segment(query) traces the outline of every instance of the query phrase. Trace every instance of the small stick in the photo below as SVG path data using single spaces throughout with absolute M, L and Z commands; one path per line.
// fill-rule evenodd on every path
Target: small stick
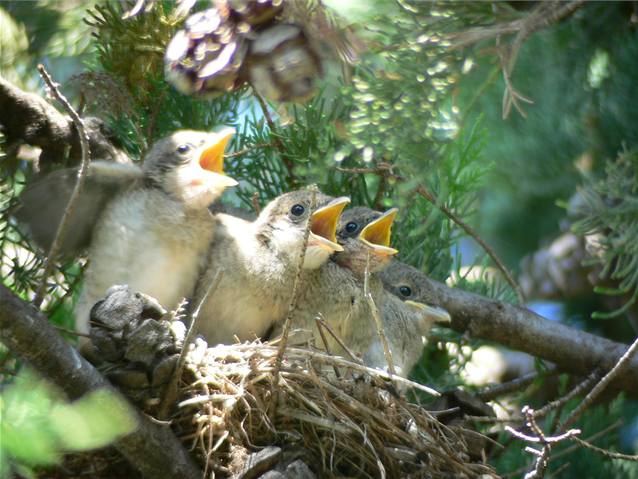
M 54 268 L 55 263 L 54 261 L 59 251 L 69 226 L 71 217 L 75 209 L 79 197 L 85 182 L 90 161 L 89 139 L 84 124 L 82 120 L 66 98 L 60 91 L 43 65 L 39 64 L 37 68 L 39 73 L 47 86 L 49 92 L 64 108 L 68 113 L 77 131 L 79 137 L 81 150 L 81 161 L 76 183 L 59 224 L 54 238 L 45 260 L 42 280 L 37 289 L 35 295 L 33 302 L 34 306 L 39 309 L 44 299 L 47 287 L 47 280 Z
M 319 319 L 320 324 L 328 331 L 333 338 L 339 345 L 348 355 L 351 360 L 360 364 L 363 362 L 353 353 L 336 333 L 332 328 L 325 320 Z
M 158 417 L 161 420 L 167 419 L 171 407 L 177 399 L 177 390 L 186 359 L 188 348 L 194 337 L 199 316 L 202 307 L 207 299 L 217 288 L 220 283 L 224 273 L 224 269 L 218 269 L 204 294 L 191 315 L 191 321 L 183 343 L 181 351 L 170 382 L 166 388 L 165 393 L 159 408 Z
M 252 196 L 251 200 L 253 209 L 258 216 L 261 212 L 261 208 L 259 202 L 259 192 L 255 191 Z
M 240 156 L 248 153 L 255 150 L 263 148 L 269 148 L 275 146 L 273 143 L 259 143 L 252 145 L 241 150 L 225 154 L 224 157 L 227 158 L 232 158 Z
M 268 107 L 264 99 L 257 91 L 254 87 L 252 87 L 253 93 L 259 104 L 263 113 L 273 138 L 272 144 L 280 151 L 282 161 L 288 172 L 289 178 L 289 186 L 294 187 L 299 183 L 293 171 L 294 166 L 292 161 L 287 157 L 284 145 L 278 135 L 277 128 L 268 110 Z
M 369 269 L 370 252 L 367 250 L 366 261 L 366 266 L 364 274 L 364 295 L 366 299 L 376 326 L 377 333 L 382 344 L 384 352 L 384 355 L 388 365 L 388 370 L 391 376 L 396 375 L 392 353 L 389 346 L 381 318 L 377 307 L 369 290 L 369 278 L 370 274 Z
M 613 380 L 617 376 L 621 373 L 628 367 L 631 360 L 638 350 L 638 336 L 621 357 L 613 368 L 598 382 L 577 407 L 573 410 L 568 418 L 559 425 L 559 430 L 565 429 L 575 422 L 582 414 L 594 401 L 598 396 Z
M 312 190 L 310 213 L 306 221 L 302 246 L 300 253 L 295 276 L 292 288 L 291 298 L 289 304 L 283 329 L 276 356 L 273 374 L 273 400 L 271 404 L 273 414 L 276 407 L 276 391 L 279 381 L 279 374 L 292 322 L 292 315 L 297 306 L 299 285 L 301 278 L 310 232 L 312 213 L 315 211 L 317 190 L 315 186 Z
M 317 317 L 315 319 L 318 330 L 325 349 L 327 354 L 332 355 L 325 335 L 323 329 L 323 325 L 326 323 L 321 318 Z M 336 365 L 332 365 L 334 371 L 337 378 L 342 377 Z

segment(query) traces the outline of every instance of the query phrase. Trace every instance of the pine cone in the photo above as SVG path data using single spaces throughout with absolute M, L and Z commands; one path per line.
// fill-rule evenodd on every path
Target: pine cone
M 283 7 L 283 0 L 227 0 L 230 8 L 237 16 L 240 20 L 254 26 L 262 25 L 273 19 L 276 15 L 282 11 Z
M 260 31 L 252 41 L 250 46 L 248 66 L 248 76 L 252 86 L 261 94 L 273 101 L 302 101 L 312 96 L 315 90 L 314 79 L 321 74 L 321 65 L 319 57 L 314 50 L 300 27 L 293 24 L 277 23 Z
M 167 80 L 183 93 L 213 97 L 236 88 L 238 75 L 248 48 L 247 40 L 237 29 L 237 24 L 214 8 L 191 15 L 185 22 L 185 29 L 178 31 L 169 44 L 165 56 L 165 71 Z

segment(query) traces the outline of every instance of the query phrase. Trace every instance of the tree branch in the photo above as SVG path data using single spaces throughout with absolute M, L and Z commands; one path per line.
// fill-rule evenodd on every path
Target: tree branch
M 72 346 L 65 342 L 43 314 L 22 300 L 3 285 L 0 285 L 0 341 L 25 361 L 43 377 L 62 389 L 70 399 L 76 399 L 89 392 L 99 388 L 106 388 L 114 394 L 120 395 Z M 148 418 L 137 412 L 137 428 L 130 434 L 114 441 L 114 445 L 145 477 L 164 479 L 190 478 L 198 479 L 203 476 L 169 428 L 153 424 Z
M 451 328 L 462 333 L 468 333 L 474 337 L 496 342 L 505 346 L 554 362 L 560 370 L 585 375 L 596 369 L 611 370 L 627 350 L 627 345 L 615 342 L 544 318 L 529 310 L 461 290 L 452 288 L 430 279 L 421 272 L 407 265 L 401 265 L 402 268 L 407 268 L 422 294 L 416 300 L 447 309 L 452 318 Z M 638 361 L 635 357 L 626 363 L 626 368 L 620 371 L 613 381 L 613 385 L 638 395 Z
M 44 169 L 56 164 L 65 164 L 68 149 L 70 159 L 74 162 L 79 162 L 81 155 L 80 138 L 71 120 L 38 95 L 23 91 L 0 76 L 0 127 L 9 145 L 23 143 L 42 148 L 38 163 Z M 93 117 L 84 118 L 89 140 L 89 146 L 95 157 L 112 160 L 121 163 L 129 163 L 131 159 L 120 149 L 119 144 L 103 121 Z

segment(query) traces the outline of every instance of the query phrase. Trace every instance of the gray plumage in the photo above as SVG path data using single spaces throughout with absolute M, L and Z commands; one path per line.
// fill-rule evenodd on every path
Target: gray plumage
M 306 221 L 310 212 L 312 192 L 303 190 L 284 194 L 267 205 L 256 220 L 252 222 L 224 214 L 217 215 L 215 221 L 215 240 L 211 248 L 209 260 L 209 278 L 218 269 L 224 269 L 222 281 L 201 308 L 198 331 L 212 344 L 233 342 L 236 335 L 241 341 L 263 336 L 275 322 L 284 318 L 289 305 L 297 266 L 302 247 Z M 326 237 L 334 233 L 339 214 L 349 200 L 345 198 L 335 199 L 316 193 L 316 203 L 303 269 L 312 270 L 320 267 L 339 246 Z M 319 218 L 323 212 L 329 212 L 331 217 L 322 219 L 320 224 L 314 218 Z
M 85 183 L 72 214 L 67 232 L 61 244 L 60 255 L 65 256 L 75 255 L 84 250 L 89 246 L 93 229 L 101 213 L 108 202 L 143 176 L 142 169 L 135 165 L 101 161 L 94 161 L 89 166 Z M 77 180 L 78 168 L 66 168 L 51 173 L 27 186 L 20 195 L 17 207 L 13 213 L 19 223 L 19 228 L 31 238 L 45 251 L 49 250 Z
M 182 299 L 192 295 L 214 232 L 214 220 L 207 207 L 229 186 L 235 185 L 236 181 L 222 174 L 221 163 L 209 170 L 204 168 L 204 161 L 213 162 L 212 154 L 219 163 L 230 132 L 210 133 L 190 131 L 179 131 L 155 143 L 146 157 L 142 171 L 142 177 L 108 203 L 99 216 L 89 251 L 89 265 L 85 273 L 84 287 L 76 309 L 76 330 L 88 333 L 89 312 L 94 303 L 103 296 L 109 287 L 116 284 L 128 284 L 133 291 L 139 291 L 154 297 L 166 308 L 174 309 Z

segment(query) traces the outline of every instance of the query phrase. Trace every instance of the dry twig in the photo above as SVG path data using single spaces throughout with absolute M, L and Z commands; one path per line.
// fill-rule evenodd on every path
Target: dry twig
M 66 98 L 59 90 L 57 85 L 52 79 L 50 75 L 41 63 L 38 67 L 38 71 L 46 84 L 49 92 L 64 108 L 70 116 L 79 136 L 81 148 L 81 161 L 76 183 L 59 224 L 53 241 L 49 250 L 44 264 L 44 268 L 42 280 L 36 291 L 33 303 L 36 308 L 40 307 L 46 293 L 47 285 L 47 279 L 54 269 L 55 263 L 55 259 L 60 249 L 63 240 L 69 226 L 71 217 L 85 182 L 90 160 L 89 139 L 84 124 L 82 120 Z
M 187 353 L 190 345 L 194 338 L 200 316 L 201 309 L 210 295 L 214 293 L 220 283 L 224 273 L 224 269 L 217 269 L 215 274 L 191 315 L 190 322 L 176 366 L 170 381 L 165 390 L 164 396 L 159 408 L 158 417 L 161 420 L 165 420 L 168 416 L 170 409 L 176 402 L 178 395 L 178 385 L 182 375 Z

